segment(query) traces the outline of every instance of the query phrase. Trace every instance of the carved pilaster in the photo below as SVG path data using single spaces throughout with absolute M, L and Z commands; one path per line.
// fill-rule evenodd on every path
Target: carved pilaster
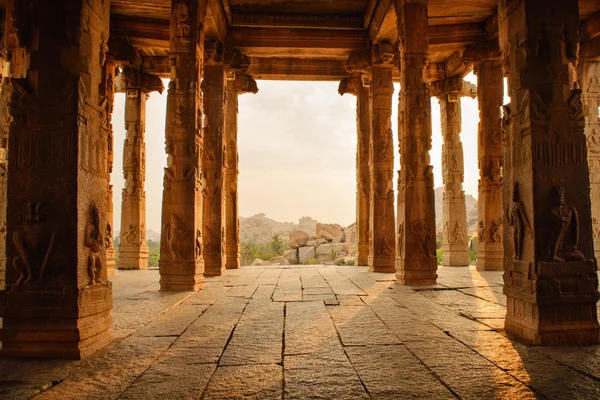
M 371 100 L 370 85 L 371 53 L 366 51 L 352 53 L 347 62 L 347 70 L 352 74 L 352 78 L 343 80 L 338 91 L 342 95 L 348 93 L 355 95 L 357 99 L 356 111 L 357 133 L 356 175 L 357 183 L 356 212 L 357 236 L 357 246 L 355 260 L 355 265 L 360 266 L 368 265 L 370 246 L 369 238 L 370 234 L 370 207 L 371 177 L 369 155 L 369 151 L 371 144 Z
M 464 174 L 464 164 L 463 147 L 460 137 L 462 121 L 460 100 L 463 90 L 463 79 L 459 76 L 442 81 L 434 82 L 432 86 L 434 96 L 438 97 L 440 106 L 442 134 L 443 138 L 442 155 L 442 174 L 444 187 L 443 198 L 443 215 L 442 266 L 469 266 L 468 249 L 468 238 L 467 233 L 465 195 L 463 188 Z
M 394 56 L 393 46 L 387 42 L 383 42 L 374 46 L 373 51 L 372 81 L 370 86 L 371 92 L 372 115 L 371 124 L 372 139 L 369 151 L 369 160 L 371 176 L 370 189 L 370 248 L 368 260 L 369 270 L 375 272 L 395 272 L 395 230 L 394 207 L 393 170 L 393 144 L 391 124 L 391 114 L 392 98 L 394 89 L 392 79 L 392 60 Z
M 123 160 L 123 174 L 125 182 L 125 186 L 122 191 L 121 230 L 119 249 L 119 261 L 118 268 L 126 270 L 132 269 L 139 270 L 148 268 L 148 251 L 146 239 L 146 195 L 144 186 L 146 167 L 145 129 L 146 113 L 146 101 L 149 93 L 155 86 L 162 93 L 162 83 L 159 78 L 155 76 L 142 74 L 132 68 L 126 68 L 119 76 L 119 86 L 125 93 L 125 122 L 126 136 L 124 141 Z
M 113 169 L 114 153 L 114 139 L 112 123 L 112 116 L 114 100 L 115 82 L 115 66 L 111 55 L 107 53 L 107 59 L 103 68 L 102 79 L 102 83 L 99 90 L 100 99 L 106 110 L 106 118 L 104 123 L 101 127 L 103 134 L 107 139 L 107 171 L 109 183 L 109 187 L 107 193 L 107 219 L 105 237 L 107 277 L 115 275 L 115 253 L 113 241 L 114 232 L 113 215 L 114 217 L 113 206 L 113 187 L 110 183 L 110 177 Z
M 401 91 L 399 97 L 399 121 L 400 167 L 398 181 L 398 209 L 397 216 L 398 242 L 396 266 L 396 276 L 399 283 L 406 284 L 435 284 L 437 265 L 435 250 L 435 209 L 433 185 L 433 168 L 430 164 L 430 152 L 432 139 L 430 94 L 426 81 L 426 70 L 428 49 L 427 28 L 427 1 L 414 2 L 405 0 L 396 0 L 395 4 L 400 42 Z
M 502 199 L 502 153 L 501 120 L 499 111 L 503 103 L 504 89 L 504 84 L 500 61 L 496 59 L 483 60 L 476 64 L 475 70 L 478 80 L 477 88 L 480 118 L 478 134 L 478 163 L 480 175 L 478 190 L 478 213 L 479 219 L 477 225 L 477 252 L 476 269 L 481 270 L 503 270 L 503 229 L 504 223 Z
M 107 220 L 108 160 L 107 110 L 101 94 L 109 25 L 109 3 L 72 0 L 61 2 L 42 2 L 23 0 L 8 0 L 8 14 L 17 19 L 9 42 L 18 42 L 19 51 L 12 50 L 11 62 L 24 68 L 7 68 L 3 86 L 3 121 L 10 120 L 8 132 L 9 163 L 7 175 L 6 252 L 9 263 L 6 276 L 6 289 L 0 292 L 0 316 L 4 317 L 0 335 L 2 356 L 79 358 L 97 351 L 110 341 L 112 286 L 107 280 L 105 235 Z M 24 60 L 30 57 L 38 62 L 28 64 Z
M 258 93 L 256 81 L 250 76 L 246 75 L 242 75 L 236 72 L 230 72 L 231 77 L 227 83 L 227 97 L 226 102 L 227 106 L 225 130 L 226 148 L 226 153 L 225 157 L 226 165 L 225 185 L 227 198 L 226 201 L 226 269 L 238 269 L 240 265 L 239 211 L 238 204 L 238 148 L 237 143 L 238 121 L 238 95 L 244 93 Z
M 171 68 L 171 78 L 167 96 L 166 141 L 167 165 L 165 169 L 162 214 L 161 246 L 159 267 L 161 276 L 161 290 L 200 290 L 204 272 L 202 226 L 202 196 L 203 180 L 200 165 L 203 143 L 202 118 L 203 108 L 200 84 L 203 72 L 204 36 L 204 22 L 207 11 L 207 0 L 172 0 L 169 55 Z
M 596 263 L 593 252 L 592 219 L 590 210 L 588 168 L 586 152 L 585 121 L 580 90 L 570 86 L 569 63 L 576 63 L 579 44 L 579 13 L 577 1 L 550 0 L 528 0 L 514 1 L 502 0 L 499 9 L 500 42 L 503 54 L 503 67 L 508 74 L 511 103 L 505 107 L 503 173 L 505 222 L 504 237 L 504 292 L 507 297 L 506 333 L 530 343 L 546 345 L 597 344 L 599 329 L 597 317 L 598 285 Z
M 597 260 L 600 256 L 600 120 L 599 116 L 600 98 L 600 62 L 594 61 L 580 61 L 578 74 L 582 92 L 582 99 L 584 107 L 585 123 L 585 133 L 587 140 L 587 151 L 590 182 L 590 196 L 592 211 L 592 230 L 594 253 Z
M 202 82 L 205 121 L 204 128 L 204 148 L 202 160 L 202 168 L 206 183 L 203 193 L 204 197 L 203 224 L 205 275 L 222 275 L 226 270 L 226 194 L 225 179 L 227 159 L 225 148 L 226 142 L 225 138 L 226 92 L 226 75 L 223 63 L 223 51 L 219 42 L 213 41 L 208 41 L 205 50 L 205 59 L 204 78 Z

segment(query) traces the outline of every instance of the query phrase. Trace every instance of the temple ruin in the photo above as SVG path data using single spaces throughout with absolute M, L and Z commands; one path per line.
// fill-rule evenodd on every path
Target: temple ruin
M 124 93 L 126 101 L 124 157 L 119 270 L 147 269 L 145 169 L 145 103 L 149 93 L 166 90 L 165 167 L 160 252 L 160 291 L 200 291 L 206 279 L 240 268 L 239 256 L 237 115 L 239 95 L 258 93 L 261 80 L 313 80 L 340 81 L 339 93 L 356 96 L 356 210 L 358 243 L 357 264 L 377 273 L 392 273 L 400 285 L 433 285 L 437 278 L 435 220 L 443 218 L 443 266 L 468 266 L 460 97 L 478 98 L 479 106 L 478 160 L 480 173 L 477 271 L 504 271 L 504 293 L 507 299 L 506 334 L 530 345 L 591 345 L 599 342 L 597 256 L 600 250 L 600 4 L 595 0 L 485 0 L 460 2 L 440 0 L 251 1 L 247 0 L 61 0 L 3 0 L 0 5 L 3 11 L 0 166 L 0 275 L 1 357 L 82 359 L 111 343 L 114 260 L 112 189 L 110 182 L 115 145 L 111 120 L 115 93 Z M 435 216 L 431 146 L 431 96 L 440 100 L 443 140 L 444 214 Z M 399 144 L 392 141 L 392 107 L 399 107 Z M 477 86 L 463 80 L 472 70 L 477 76 Z M 511 100 L 504 105 L 504 80 Z M 394 97 L 394 81 L 400 83 L 399 97 Z M 394 171 L 394 157 L 400 157 L 400 170 Z

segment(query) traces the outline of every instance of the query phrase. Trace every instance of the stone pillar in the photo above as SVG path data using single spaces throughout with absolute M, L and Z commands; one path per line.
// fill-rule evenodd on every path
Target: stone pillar
M 355 52 L 347 61 L 347 70 L 352 73 L 352 78 L 342 80 L 338 92 L 342 95 L 348 93 L 357 96 L 357 122 L 357 143 L 356 166 L 357 191 L 356 204 L 357 244 L 357 251 L 355 259 L 355 265 L 360 266 L 368 265 L 368 259 L 370 246 L 369 242 L 370 222 L 370 173 L 369 152 L 371 140 L 371 113 L 370 82 L 369 75 L 370 63 L 365 62 L 364 52 Z
M 585 133 L 587 140 L 587 151 L 590 186 L 590 196 L 592 211 L 592 233 L 595 259 L 600 258 L 600 120 L 599 116 L 600 98 L 600 62 L 592 61 L 580 61 L 578 74 L 582 92 L 582 99 L 584 107 L 585 121 Z
M 506 225 L 504 232 L 504 292 L 507 297 L 507 312 L 505 326 L 507 334 L 532 344 L 551 345 L 578 345 L 597 344 L 599 331 L 596 304 L 598 300 L 598 279 L 593 249 L 585 127 L 581 90 L 570 87 L 569 64 L 576 62 L 579 44 L 579 17 L 578 2 L 574 0 L 524 0 L 517 2 L 502 2 L 499 8 L 500 46 L 503 51 L 503 67 L 509 78 L 510 105 L 505 106 L 503 170 L 504 202 Z
M 7 238 L 6 249 L 8 264 L 5 290 L 0 291 L 0 314 L 3 318 L 0 340 L 2 344 L 1 355 L 7 357 L 27 357 L 80 358 L 96 351 L 111 341 L 112 284 L 107 281 L 105 235 L 107 219 L 107 142 L 105 127 L 108 111 L 100 93 L 103 79 L 102 74 L 109 32 L 109 2 L 91 2 L 80 0 L 45 2 L 22 0 L 8 0 L 6 7 L 4 86 L 9 92 L 3 96 L 2 121 L 10 120 L 8 134 L 10 158 L 7 175 Z
M 256 82 L 252 77 L 234 72 L 228 81 L 226 93 L 227 97 L 226 101 L 227 107 L 226 114 L 225 133 L 226 145 L 225 164 L 226 172 L 225 176 L 226 200 L 226 269 L 236 269 L 240 268 L 240 248 L 239 225 L 238 190 L 238 148 L 237 144 L 238 122 L 238 96 L 242 93 L 258 93 L 258 88 Z
M 476 269 L 484 271 L 498 271 L 503 270 L 503 221 L 502 188 L 502 150 L 500 109 L 503 103 L 504 90 L 503 77 L 500 61 L 493 59 L 479 61 L 474 68 L 478 79 L 477 92 L 480 117 L 478 136 L 478 161 L 480 176 L 478 188 L 478 212 L 479 218 L 477 227 L 478 231 Z
M 400 53 L 401 89 L 399 97 L 399 120 L 400 166 L 398 181 L 398 209 L 397 213 L 398 241 L 396 268 L 396 278 L 400 284 L 434 284 L 436 280 L 437 262 L 435 252 L 435 209 L 433 185 L 433 168 L 430 164 L 430 154 L 432 137 L 430 94 L 426 79 L 426 70 L 428 50 L 427 25 L 427 1 L 395 0 L 395 8 L 397 16 L 400 41 Z
M 226 75 L 223 63 L 223 52 L 221 44 L 215 40 L 206 41 L 204 78 L 202 82 L 202 87 L 204 102 L 204 134 L 205 144 L 202 159 L 202 167 L 206 184 L 203 192 L 204 196 L 203 224 L 205 275 L 212 276 L 225 274 L 226 252 L 226 190 L 225 186 L 226 162 L 225 142 L 226 79 Z
M 171 77 L 167 96 L 166 141 L 167 165 L 165 169 L 162 214 L 162 224 L 160 258 L 159 265 L 161 290 L 198 290 L 201 286 L 204 271 L 202 229 L 202 188 L 203 184 L 200 162 L 203 144 L 202 125 L 202 98 L 199 84 L 202 77 L 204 37 L 203 27 L 207 11 L 207 0 L 172 0 L 170 35 L 170 49 Z
M 371 173 L 370 208 L 370 248 L 368 260 L 369 271 L 378 272 L 395 272 L 395 230 L 394 207 L 393 170 L 393 142 L 391 124 L 391 111 L 393 91 L 392 72 L 392 60 L 394 56 L 393 46 L 387 42 L 381 42 L 373 47 L 373 59 L 371 88 L 372 114 L 371 126 L 372 132 L 372 141 L 370 145 L 370 169 Z
M 139 270 L 148 268 L 148 251 L 146 239 L 146 197 L 144 185 L 145 181 L 146 159 L 145 137 L 146 103 L 148 93 L 155 89 L 162 93 L 163 87 L 162 82 L 157 76 L 142 74 L 132 68 L 125 68 L 119 76 L 118 88 L 126 93 L 125 108 L 125 119 L 126 137 L 124 141 L 123 162 L 123 174 L 125 181 L 125 186 L 122 191 L 121 227 L 118 268 L 126 270 Z
M 463 89 L 463 82 L 462 77 L 459 76 L 432 83 L 433 95 L 439 98 L 443 141 L 442 152 L 442 172 L 444 188 L 443 197 L 443 215 L 442 266 L 469 266 L 465 196 L 463 188 L 464 174 L 464 164 L 463 149 L 460 135 L 462 126 L 461 105 L 460 99 Z
M 7 238 L 6 231 L 6 211 L 7 201 L 6 194 L 8 158 L 8 136 L 11 129 L 12 120 L 7 112 L 2 113 L 0 131 L 0 289 L 3 289 L 5 285 L 5 278 L 7 261 L 6 258 L 6 242 Z M 12 91 L 13 87 L 10 83 L 10 79 L 3 79 L 0 91 L 0 104 L 8 104 L 12 96 Z
M 114 93 L 115 67 L 111 56 L 107 54 L 107 59 L 103 71 L 103 78 L 100 90 L 100 95 L 104 97 L 107 109 L 107 117 L 105 123 L 102 127 L 104 132 L 103 136 L 107 136 L 107 171 L 109 183 L 113 168 L 114 154 L 114 140 L 112 122 L 112 114 L 114 102 Z M 107 277 L 115 275 L 115 253 L 113 241 L 113 218 L 114 214 L 113 209 L 113 187 L 110 183 L 107 193 L 107 218 L 105 244 L 106 248 L 106 259 Z

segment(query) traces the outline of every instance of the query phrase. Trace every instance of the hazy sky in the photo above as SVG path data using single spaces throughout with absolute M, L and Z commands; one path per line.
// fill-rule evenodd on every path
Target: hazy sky
M 301 216 L 310 216 L 322 222 L 335 222 L 346 226 L 354 222 L 356 181 L 355 173 L 356 139 L 356 98 L 351 95 L 340 96 L 337 92 L 338 82 L 258 81 L 259 94 L 242 94 L 239 99 L 239 201 L 240 215 L 246 217 L 260 212 L 276 220 L 297 222 Z M 147 167 L 146 176 L 147 228 L 159 231 L 160 225 L 163 174 L 166 163 L 164 139 L 166 99 L 166 91 L 163 95 L 152 93 L 147 103 L 146 128 Z M 477 165 L 477 127 L 479 119 L 476 99 L 462 98 L 463 126 L 462 137 L 465 154 L 465 192 L 477 197 L 478 172 Z M 115 162 L 111 181 L 114 186 L 114 230 L 120 230 L 121 191 L 124 183 L 122 174 L 124 129 L 124 94 L 116 94 L 113 121 L 115 144 Z M 441 167 L 441 151 L 442 141 L 438 100 L 432 97 L 433 147 L 431 154 L 436 187 L 442 186 Z M 395 172 L 399 167 L 397 140 L 397 121 L 398 85 L 395 85 L 392 122 L 395 145 Z M 475 76 L 469 75 L 466 79 L 475 83 Z M 398 177 L 394 173 L 394 185 Z

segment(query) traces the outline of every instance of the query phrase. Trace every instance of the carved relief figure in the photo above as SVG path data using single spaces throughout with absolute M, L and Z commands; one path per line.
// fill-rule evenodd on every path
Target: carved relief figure
M 526 215 L 525 212 L 523 203 L 519 201 L 518 182 L 515 182 L 513 187 L 512 196 L 512 203 L 509 209 L 505 211 L 505 217 L 507 221 L 513 228 L 513 240 L 514 254 L 513 258 L 516 260 L 520 260 L 522 256 L 522 249 L 525 227 L 529 228 L 530 232 L 532 230 Z
M 187 5 L 183 2 L 178 2 L 176 5 L 174 10 L 176 14 L 177 28 L 177 36 L 181 38 L 189 37 L 190 33 L 190 23 L 188 9 Z
M 112 248 L 113 246 L 112 228 L 110 224 L 108 223 L 107 222 L 106 233 L 106 248 Z
M 203 243 L 202 242 L 202 231 L 201 229 L 197 229 L 196 234 L 195 246 L 195 250 L 196 258 L 200 258 L 202 255 L 202 247 Z
M 478 224 L 478 242 L 483 243 L 485 242 L 485 229 L 483 220 L 480 220 Z
M 415 249 L 419 249 L 410 255 L 413 256 L 419 256 L 424 255 L 427 257 L 431 255 L 431 245 L 432 231 L 425 222 L 421 221 L 415 221 L 412 226 L 411 230 L 414 236 Z
M 23 215 L 22 226 L 13 233 L 12 239 L 18 254 L 13 260 L 12 264 L 19 276 L 15 282 L 15 286 L 28 283 L 31 279 L 33 274 L 37 274 L 37 283 L 43 282 L 44 272 L 49 262 L 57 240 L 57 232 L 47 225 L 46 204 L 35 202 L 31 202 L 26 204 L 23 210 Z
M 494 220 L 492 221 L 490 231 L 491 229 L 491 241 L 494 243 L 501 243 L 502 241 L 502 237 L 500 233 L 500 228 L 502 224 L 502 218 L 497 219 L 499 220 Z
M 403 248 L 404 242 L 404 222 L 403 222 L 399 224 L 398 233 L 398 256 L 401 257 L 402 257 Z
M 566 260 L 585 260 L 584 254 L 577 250 L 579 238 L 579 222 L 577 210 L 574 206 L 565 204 L 565 188 L 561 186 L 557 189 L 558 201 L 558 205 L 552 209 L 552 215 L 557 223 L 557 229 L 554 238 L 552 252 L 552 257 L 555 262 L 563 262 Z
M 455 228 L 453 235 L 453 242 L 456 243 L 461 244 L 465 244 L 465 232 L 460 221 L 456 221 Z
M 165 228 L 166 236 L 167 240 L 167 244 L 171 253 L 173 261 L 174 260 L 180 259 L 185 261 L 185 242 L 186 228 L 184 223 L 176 214 L 171 214 L 171 221 Z
M 136 244 L 138 243 L 139 233 L 138 227 L 131 224 L 127 227 L 127 228 L 123 234 L 123 236 L 125 243 L 132 244 Z
M 90 205 L 90 221 L 86 227 L 84 240 L 84 244 L 88 249 L 88 265 L 89 283 L 90 285 L 103 283 L 101 277 L 103 264 L 100 253 L 101 249 L 105 242 L 102 237 L 100 227 L 100 212 L 94 202 L 92 201 Z
M 384 238 L 382 243 L 380 251 L 382 256 L 389 257 L 393 255 L 393 251 L 387 239 L 388 238 Z

